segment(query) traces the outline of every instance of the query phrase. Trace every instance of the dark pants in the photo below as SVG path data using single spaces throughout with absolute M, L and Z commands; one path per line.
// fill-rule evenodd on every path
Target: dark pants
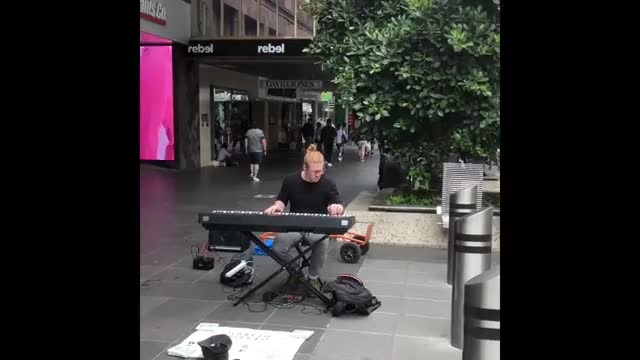
M 333 142 L 325 142 L 324 147 L 325 160 L 330 163 L 332 162 L 333 148 L 334 150 Z

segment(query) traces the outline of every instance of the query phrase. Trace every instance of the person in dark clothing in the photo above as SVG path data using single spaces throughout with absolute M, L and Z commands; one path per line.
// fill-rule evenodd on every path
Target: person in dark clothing
M 324 176 L 324 158 L 321 152 L 317 151 L 315 145 L 311 144 L 308 148 L 304 160 L 302 171 L 288 176 L 284 179 L 280 192 L 275 203 L 263 212 L 269 215 L 276 215 L 283 212 L 288 204 L 290 204 L 290 213 L 327 214 L 333 216 L 339 216 L 343 214 L 344 210 L 335 182 Z M 295 256 L 290 251 L 294 243 L 304 236 L 303 245 L 310 245 L 322 238 L 325 234 L 299 233 L 278 233 L 274 243 L 274 251 L 280 258 L 286 262 L 290 261 Z M 326 261 L 328 246 L 328 241 L 324 240 L 311 251 L 309 272 L 308 277 L 313 287 L 320 290 L 321 285 L 319 274 Z M 286 286 L 290 286 L 295 283 L 295 277 L 290 276 Z
M 385 188 L 396 187 L 400 187 L 406 180 L 408 173 L 406 169 L 390 154 L 391 149 L 385 148 L 381 152 L 379 166 L 379 176 L 377 184 L 379 189 L 381 190 Z
M 332 124 L 332 119 L 327 119 L 326 126 L 322 129 L 321 134 L 321 142 L 324 147 L 324 153 L 326 158 L 327 164 L 330 168 L 332 165 L 332 158 L 334 146 L 335 141 L 337 136 L 337 132 L 336 128 Z
M 303 126 L 302 130 L 303 136 L 305 140 L 305 143 L 307 147 L 313 143 L 314 143 L 314 131 L 313 120 L 309 118 L 309 121 Z
M 317 125 L 314 131 L 314 140 L 316 144 L 317 149 L 320 151 L 322 150 L 321 135 L 322 128 L 322 124 L 319 122 L 317 122 Z

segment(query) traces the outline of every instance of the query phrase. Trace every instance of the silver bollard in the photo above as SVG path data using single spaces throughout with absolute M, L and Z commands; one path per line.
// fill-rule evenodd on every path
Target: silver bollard
M 469 280 L 465 285 L 464 318 L 464 337 L 463 360 L 500 360 L 500 266 L 496 265 L 488 271 Z
M 449 208 L 448 248 L 447 277 L 447 284 L 452 285 L 454 277 L 454 264 L 455 260 L 454 243 L 455 220 L 472 212 L 477 209 L 477 194 L 478 188 L 477 184 L 472 186 L 455 192 L 450 195 Z
M 454 244 L 455 258 L 454 277 L 452 293 L 451 344 L 454 348 L 462 349 L 463 345 L 464 321 L 464 284 L 472 278 L 488 270 L 491 264 L 492 231 L 493 207 L 488 207 L 473 212 L 456 220 L 455 225 Z

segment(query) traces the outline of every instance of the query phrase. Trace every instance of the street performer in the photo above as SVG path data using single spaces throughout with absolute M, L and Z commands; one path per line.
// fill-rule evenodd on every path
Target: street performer
M 344 214 L 344 209 L 335 182 L 324 175 L 325 167 L 325 160 L 323 154 L 317 149 L 315 144 L 311 144 L 307 149 L 304 159 L 302 171 L 286 176 L 283 181 L 281 189 L 274 204 L 263 212 L 270 215 L 276 215 L 283 212 L 289 203 L 291 213 L 303 213 L 326 214 L 333 216 L 340 216 Z M 292 250 L 296 241 L 303 237 L 302 245 L 311 245 L 327 234 L 299 233 L 277 233 L 274 244 L 274 252 L 285 262 L 291 261 L 295 256 Z M 328 241 L 323 241 L 311 250 L 308 278 L 310 284 L 320 292 L 322 284 L 319 275 L 325 263 L 328 250 Z M 289 275 L 285 288 L 296 284 L 295 276 Z

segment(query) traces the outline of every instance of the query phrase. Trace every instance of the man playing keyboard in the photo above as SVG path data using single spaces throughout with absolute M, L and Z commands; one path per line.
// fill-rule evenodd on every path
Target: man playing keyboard
M 308 148 L 304 159 L 302 172 L 287 176 L 283 181 L 282 186 L 275 203 L 264 211 L 267 215 L 275 215 L 282 213 L 288 204 L 290 204 L 290 213 L 299 213 L 328 214 L 334 216 L 341 216 L 344 212 L 335 182 L 324 176 L 325 159 L 322 153 L 318 151 L 315 144 L 311 144 Z M 295 242 L 304 236 L 303 245 L 310 245 L 327 234 L 278 233 L 274 243 L 274 252 L 286 262 L 292 260 L 295 256 L 293 251 Z M 319 274 L 326 261 L 328 245 L 326 239 L 312 249 L 308 277 L 310 285 L 320 291 L 321 285 Z M 297 279 L 290 275 L 284 287 L 292 287 Z

